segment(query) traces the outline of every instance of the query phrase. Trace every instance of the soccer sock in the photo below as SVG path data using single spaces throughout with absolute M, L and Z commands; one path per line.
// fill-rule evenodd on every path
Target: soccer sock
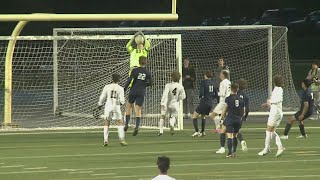
M 220 146 L 224 148 L 226 139 L 225 136 L 227 135 L 225 133 L 221 133 L 220 136 Z
M 235 153 L 237 148 L 238 142 L 237 137 L 234 137 L 233 140 L 233 153 Z
M 127 127 L 130 121 L 130 115 L 126 115 L 125 118 L 126 122 L 125 120 L 125 124 Z
M 197 118 L 195 118 L 193 119 L 193 123 L 195 131 L 196 132 L 198 132 L 199 131 L 198 126 Z
M 141 117 L 136 117 L 136 128 L 135 126 L 136 129 L 139 128 L 141 119 Z
M 287 123 L 285 128 L 284 135 L 287 136 L 290 130 L 292 125 L 288 123 Z
M 237 138 L 240 142 L 244 141 L 242 134 L 243 133 L 238 133 Z
M 301 134 L 301 135 L 305 136 L 305 131 L 304 124 L 300 124 L 299 127 Z
M 176 122 L 176 118 L 175 117 L 171 117 L 169 120 L 170 126 L 173 127 L 175 126 Z
M 214 118 L 214 122 L 217 130 L 220 129 L 220 117 L 219 116 L 215 116 Z
M 283 146 L 281 140 L 279 136 L 276 132 L 273 132 L 273 138 L 275 138 L 276 145 L 278 146 L 278 149 L 283 149 Z
M 267 131 L 266 131 L 265 146 L 264 151 L 267 152 L 268 152 L 268 151 L 270 147 L 271 136 L 271 132 Z
M 201 127 L 202 128 L 201 132 L 203 133 L 205 130 L 206 123 L 206 119 L 204 117 L 201 122 L 202 122 Z
M 228 155 L 231 155 L 232 153 L 232 148 L 233 144 L 232 140 L 234 140 L 232 138 L 228 138 L 227 142 L 228 150 Z
M 104 141 L 106 141 L 107 143 L 108 139 L 109 131 L 109 127 L 108 126 L 104 126 Z
M 159 124 L 160 133 L 163 133 L 163 129 L 164 119 L 160 119 Z
M 124 139 L 125 134 L 124 131 L 124 126 L 122 125 L 120 126 L 118 126 L 118 134 L 120 141 L 123 141 Z

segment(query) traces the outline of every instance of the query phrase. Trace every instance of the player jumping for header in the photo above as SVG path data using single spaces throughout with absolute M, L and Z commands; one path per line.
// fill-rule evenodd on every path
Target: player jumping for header
M 204 79 L 201 84 L 200 89 L 200 95 L 199 93 L 200 102 L 199 106 L 196 109 L 193 115 L 193 123 L 195 131 L 192 137 L 196 137 L 197 136 L 201 137 L 205 136 L 205 125 L 206 121 L 205 117 L 211 112 L 214 100 L 217 96 L 217 93 L 215 88 L 214 87 L 214 81 L 210 79 L 214 76 L 212 74 L 210 71 L 206 71 L 204 75 Z M 200 133 L 199 134 L 198 124 L 197 120 L 200 115 L 202 119 L 202 129 Z
M 130 83 L 132 83 L 132 86 L 130 90 L 128 98 L 127 109 L 125 115 L 126 122 L 124 130 L 127 131 L 131 113 L 134 104 L 136 119 L 136 125 L 132 136 L 136 136 L 138 133 L 141 117 L 141 111 L 146 91 L 146 87 L 151 86 L 152 84 L 152 79 L 151 74 L 145 67 L 147 62 L 147 58 L 143 56 L 142 55 L 139 59 L 139 63 L 140 67 L 133 69 L 130 76 L 127 81 L 125 86 L 125 90 L 127 89 Z
M 144 34 L 140 31 L 136 33 L 127 44 L 126 46 L 127 50 L 130 54 L 130 69 L 129 76 L 132 69 L 139 67 L 139 58 L 142 56 L 147 57 L 149 51 L 151 46 L 150 41 L 145 38 Z M 132 44 L 134 40 L 136 44 L 136 48 L 134 48 L 133 49 Z
M 98 109 L 101 110 L 104 102 L 105 102 L 104 116 L 105 120 L 104 133 L 104 146 L 108 146 L 108 142 L 109 130 L 110 120 L 116 120 L 118 127 L 118 132 L 120 143 L 125 146 L 127 145 L 124 138 L 125 136 L 124 132 L 124 128 L 120 106 L 125 103 L 124 92 L 124 91 L 123 87 L 119 86 L 118 83 L 120 80 L 120 75 L 118 74 L 113 74 L 112 77 L 113 83 L 105 86 L 103 90 L 99 99 L 98 105 Z
M 174 133 L 174 128 L 178 114 L 179 104 L 180 101 L 186 98 L 186 94 L 185 93 L 184 88 L 179 82 L 179 81 L 181 77 L 180 73 L 176 71 L 174 71 L 171 76 L 172 78 L 172 82 L 165 85 L 165 89 L 162 96 L 161 103 L 161 118 L 159 122 L 159 127 L 160 131 L 157 136 L 159 136 L 163 135 L 163 128 L 164 120 L 166 115 L 169 114 L 169 118 L 170 130 L 172 136 Z

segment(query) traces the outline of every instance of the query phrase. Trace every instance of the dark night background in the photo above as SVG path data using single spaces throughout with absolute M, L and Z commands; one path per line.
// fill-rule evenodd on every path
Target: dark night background
M 296 8 L 300 15 L 304 17 L 313 11 L 320 10 L 320 0 L 178 0 L 177 5 L 177 11 L 179 15 L 179 22 L 166 22 L 161 26 L 174 26 L 178 25 L 183 26 L 200 26 L 205 19 L 214 19 L 222 17 L 228 17 L 228 21 L 230 25 L 244 24 L 241 20 L 244 16 L 248 20 L 245 24 L 251 24 L 260 19 L 264 11 L 269 9 Z M 19 13 L 162 13 L 171 11 L 171 0 L 78 0 L 7 0 L 1 2 L 0 11 L 1 14 Z M 302 76 L 304 77 L 310 67 L 310 63 L 312 59 L 320 57 L 320 31 L 311 34 L 307 33 L 297 35 L 288 33 L 289 49 L 292 69 L 295 81 Z M 51 35 L 53 27 L 107 27 L 130 26 L 159 26 L 160 22 L 95 22 L 34 22 L 28 24 L 22 32 L 21 35 Z M 0 22 L 0 35 L 9 35 L 17 22 L 9 23 Z

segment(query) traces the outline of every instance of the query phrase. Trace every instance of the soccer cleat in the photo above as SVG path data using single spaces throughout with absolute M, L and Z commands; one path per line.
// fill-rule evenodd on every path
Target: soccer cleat
M 133 132 L 133 136 L 137 136 L 139 130 L 137 129 L 139 128 L 135 128 Z
M 199 137 L 204 137 L 206 135 L 205 132 L 201 132 L 199 135 Z
M 225 153 L 225 149 L 226 148 L 222 147 L 217 151 L 216 150 L 216 154 L 224 154 Z
M 124 131 L 127 132 L 128 128 L 127 124 L 125 127 L 124 125 Z
M 230 154 L 225 157 L 227 158 L 235 158 L 236 156 L 236 154 L 234 153 L 232 154 Z
M 162 136 L 164 134 L 162 133 L 158 133 L 157 136 Z
M 279 137 L 281 138 L 280 139 L 288 140 L 286 139 L 288 139 L 288 135 L 283 135 Z
M 303 135 L 301 135 L 295 138 L 299 139 L 308 138 L 307 134 Z
M 170 126 L 170 134 L 173 135 L 174 135 L 174 127 Z
M 200 134 L 199 132 L 195 132 L 192 136 L 193 137 L 197 137 L 198 136 L 199 138 Z
M 284 152 L 285 148 L 281 148 L 283 149 L 278 149 L 277 154 L 276 152 L 276 157 L 278 157 Z
M 247 152 L 248 150 L 247 146 L 245 141 L 241 141 L 242 150 L 243 152 Z
M 104 147 L 108 146 L 108 142 L 106 141 L 104 141 L 103 145 Z
M 127 146 L 129 144 L 125 141 L 122 141 L 120 142 L 121 146 Z
M 266 151 L 263 150 L 257 154 L 260 156 L 263 156 L 271 152 L 271 150 L 269 149 Z

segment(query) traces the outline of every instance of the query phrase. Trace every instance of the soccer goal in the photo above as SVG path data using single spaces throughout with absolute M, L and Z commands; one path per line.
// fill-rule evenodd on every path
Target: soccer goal
M 173 70 L 182 71 L 182 59 L 187 56 L 196 70 L 197 78 L 195 85 L 194 105 L 197 106 L 199 85 L 203 77 L 203 72 L 207 70 L 214 70 L 218 58 L 223 57 L 230 68 L 232 81 L 242 78 L 249 80 L 249 87 L 247 92 L 251 100 L 251 114 L 263 115 L 268 113 L 259 105 L 267 99 L 272 87 L 272 75 L 279 74 L 285 76 L 284 99 L 284 111 L 293 111 L 299 103 L 292 79 L 288 54 L 287 31 L 286 27 L 258 26 L 224 26 L 222 27 L 196 27 L 118 28 L 64 28 L 54 29 L 54 36 L 18 36 L 13 56 L 12 75 L 12 122 L 24 128 L 73 128 L 77 127 L 86 128 L 101 126 L 104 122 L 101 118 L 97 120 L 92 116 L 92 110 L 96 107 L 101 91 L 106 84 L 111 82 L 111 75 L 116 72 L 121 74 L 122 78 L 120 84 L 123 84 L 128 76 L 129 64 L 129 56 L 125 48 L 127 42 L 136 31 L 143 31 L 151 41 L 152 48 L 148 55 L 149 62 L 148 67 L 152 73 L 155 84 L 148 88 L 143 110 L 142 127 L 149 128 L 157 128 L 160 115 L 160 105 L 161 97 L 165 84 L 170 81 L 170 75 Z M 8 42 L 12 37 L 0 37 L 0 57 L 4 60 Z M 177 129 L 183 129 L 182 106 L 180 106 L 180 112 Z M 4 78 L 0 78 L 1 83 L 4 83 Z M 5 67 L 1 63 L 1 68 Z

